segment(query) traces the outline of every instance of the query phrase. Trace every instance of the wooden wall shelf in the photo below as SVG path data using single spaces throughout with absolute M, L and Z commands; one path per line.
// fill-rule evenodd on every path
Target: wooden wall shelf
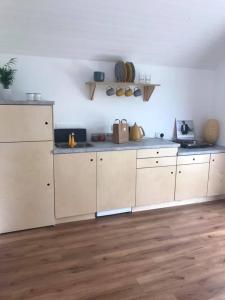
M 90 96 L 90 100 L 94 100 L 95 93 L 96 87 L 103 87 L 107 88 L 109 86 L 116 88 L 123 87 L 125 87 L 124 88 L 133 86 L 134 87 L 138 87 L 142 89 L 143 99 L 143 101 L 149 101 L 150 98 L 155 88 L 156 87 L 161 85 L 159 84 L 153 84 L 129 82 L 114 82 L 108 81 L 101 82 L 89 81 L 85 84 L 89 86 Z

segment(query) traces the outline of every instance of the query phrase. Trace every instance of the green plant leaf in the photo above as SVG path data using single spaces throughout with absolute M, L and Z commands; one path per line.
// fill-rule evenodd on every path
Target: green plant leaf
M 15 78 L 15 75 L 17 70 L 12 67 L 15 66 L 16 62 L 16 58 L 11 58 L 7 63 L 0 68 L 0 81 L 2 84 L 4 88 L 8 88 L 12 85 Z

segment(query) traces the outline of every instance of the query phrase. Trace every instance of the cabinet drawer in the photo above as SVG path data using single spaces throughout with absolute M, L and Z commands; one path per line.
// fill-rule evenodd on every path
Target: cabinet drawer
M 176 165 L 176 158 L 175 156 L 173 157 L 165 157 L 153 158 L 137 159 L 137 167 L 138 169 L 141 168 L 160 167 L 167 166 L 172 166 Z
M 0 105 L 0 142 L 8 142 L 31 141 L 45 141 L 53 139 L 52 118 L 52 106 L 23 105 Z
M 143 149 L 137 150 L 137 158 L 142 158 L 155 157 L 172 156 L 176 156 L 177 154 L 178 148 L 162 148 L 158 149 Z
M 206 155 L 192 155 L 182 156 L 178 156 L 177 160 L 177 164 L 180 165 L 188 164 L 203 163 L 209 163 L 210 155 L 208 154 Z

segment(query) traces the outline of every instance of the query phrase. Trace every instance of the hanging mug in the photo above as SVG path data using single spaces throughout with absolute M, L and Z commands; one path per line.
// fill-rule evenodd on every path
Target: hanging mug
M 131 88 L 126 88 L 125 91 L 125 96 L 129 97 L 133 95 L 133 92 Z
M 116 90 L 116 95 L 119 96 L 124 96 L 125 93 L 123 88 L 120 88 Z
M 110 87 L 108 87 L 106 91 L 107 96 L 111 96 L 115 94 L 115 92 L 114 88 Z
M 133 96 L 134 95 L 136 97 L 137 97 L 142 95 L 142 92 L 140 88 L 136 87 L 134 90 Z

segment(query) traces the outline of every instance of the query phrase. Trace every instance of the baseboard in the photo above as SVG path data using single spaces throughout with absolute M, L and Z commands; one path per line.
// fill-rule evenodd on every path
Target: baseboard
M 134 207 L 132 208 L 132 212 L 137 212 L 139 211 L 152 210 L 156 209 L 165 208 L 179 206 L 193 204 L 208 202 L 212 201 L 221 200 L 225 199 L 225 195 L 220 195 L 218 196 L 207 197 L 201 198 L 195 198 L 186 200 L 178 201 L 174 201 L 163 203 L 155 204 L 144 206 Z
M 55 220 L 56 224 L 71 222 L 84 220 L 95 219 L 95 214 L 86 214 L 84 215 L 75 216 L 71 217 L 61 218 L 56 218 Z
M 225 195 L 216 195 L 218 196 L 213 196 L 207 197 L 208 201 L 223 200 L 225 200 Z
M 71 222 L 79 221 L 84 220 L 95 219 L 96 216 L 101 217 L 111 215 L 120 214 L 130 212 L 136 212 L 164 208 L 180 206 L 185 205 L 201 203 L 213 201 L 217 200 L 221 200 L 225 199 L 225 195 L 220 195 L 218 196 L 209 197 L 201 198 L 196 198 L 187 200 L 179 201 L 175 201 L 164 203 L 148 205 L 149 206 L 144 206 L 129 208 L 118 209 L 114 210 L 97 212 L 96 214 L 88 214 L 70 217 L 62 218 L 56 218 L 55 221 L 56 224 Z
M 97 218 L 98 217 L 102 217 L 105 216 L 118 214 L 127 213 L 132 211 L 131 207 L 127 208 L 125 208 L 112 210 L 106 211 L 100 211 L 96 213 Z

